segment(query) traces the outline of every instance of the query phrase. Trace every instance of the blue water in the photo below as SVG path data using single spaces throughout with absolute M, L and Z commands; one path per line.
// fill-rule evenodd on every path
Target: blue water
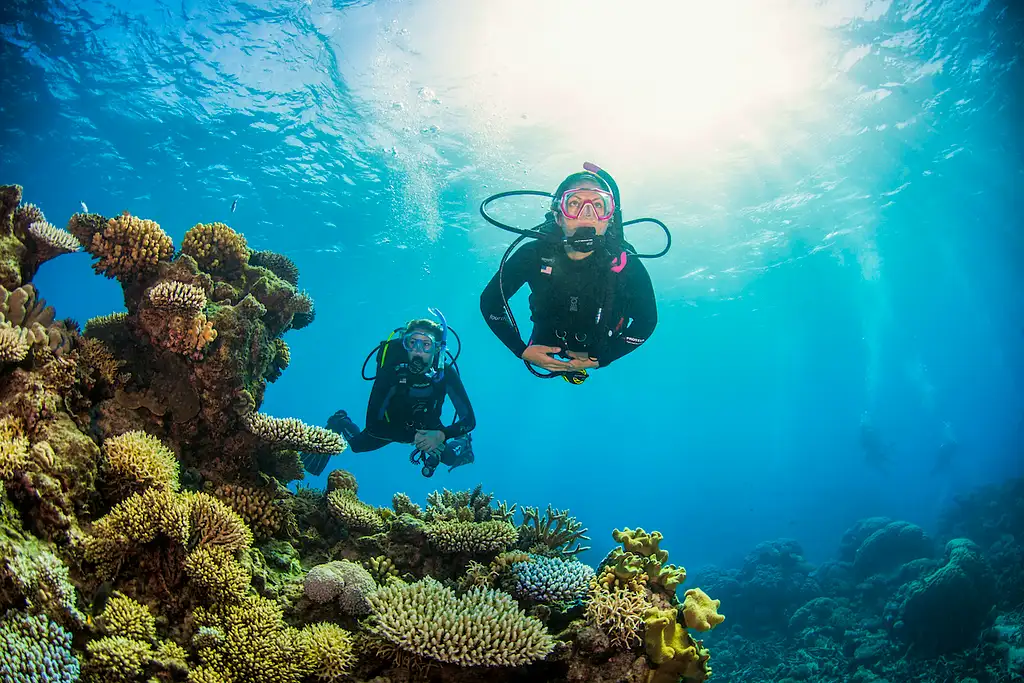
M 638 526 L 662 530 L 673 562 L 691 567 L 734 561 L 763 539 L 796 537 L 814 562 L 832 556 L 845 529 L 863 516 L 886 515 L 930 527 L 956 494 L 1024 472 L 1024 302 L 1022 295 L 1022 29 L 1019 2 L 719 2 L 704 8 L 686 4 L 436 2 L 53 0 L 6 3 L 1 15 L 0 183 L 18 183 L 58 226 L 81 207 L 110 216 L 125 210 L 158 221 L 177 242 L 194 223 L 221 220 L 244 233 L 253 249 L 272 249 L 293 258 L 317 307 L 314 325 L 287 333 L 293 364 L 267 392 L 262 412 L 319 424 L 340 407 L 362 418 L 370 384 L 359 379 L 360 362 L 393 327 L 439 306 L 465 342 L 459 364 L 478 417 L 475 464 L 425 480 L 400 445 L 332 461 L 356 474 L 362 499 L 383 506 L 400 490 L 422 503 L 428 491 L 483 486 L 500 500 L 569 509 L 591 530 L 593 564 L 612 546 L 611 529 Z M 525 187 L 549 191 L 589 159 L 612 171 L 621 187 L 625 218 L 656 215 L 671 227 L 675 244 L 667 257 L 647 263 L 659 301 L 660 325 L 648 344 L 578 386 L 536 379 L 491 335 L 478 312 L 478 297 L 511 237 L 484 223 L 476 207 L 491 192 Z M 85 254 L 46 263 L 35 283 L 60 315 L 83 320 L 122 308 L 119 285 L 92 273 Z M 885 472 L 866 459 L 858 435 L 867 419 L 890 451 Z M 543 206 L 524 200 L 500 206 L 501 215 L 526 226 L 540 221 Z M 641 228 L 630 236 L 644 252 L 660 247 L 659 233 Z M 960 445 L 949 467 L 934 466 L 944 438 Z M 520 321 L 529 319 L 523 293 L 512 302 Z

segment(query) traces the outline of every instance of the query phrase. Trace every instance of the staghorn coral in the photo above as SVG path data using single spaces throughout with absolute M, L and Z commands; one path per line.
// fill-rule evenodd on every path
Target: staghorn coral
M 472 491 L 468 490 L 454 492 L 444 489 L 440 492 L 435 491 L 427 495 L 427 507 L 423 517 L 427 522 L 440 521 L 454 521 L 479 522 L 490 521 L 496 518 L 495 511 L 491 506 L 493 495 L 482 493 L 482 486 L 478 485 Z
M 169 259 L 173 254 L 173 244 L 170 238 L 155 221 L 137 218 L 126 211 L 120 216 L 107 220 L 104 226 L 94 232 L 95 222 L 90 215 L 75 214 L 69 223 L 68 230 L 79 239 L 85 248 L 98 261 L 92 265 L 97 273 L 126 282 L 131 282 L 152 272 L 160 261 Z
M 205 292 L 201 288 L 188 283 L 176 281 L 162 281 L 147 291 L 149 302 L 154 306 L 161 309 L 173 309 L 188 313 L 198 313 L 206 307 L 207 300 Z
M 223 223 L 216 222 L 208 224 L 197 224 L 186 232 L 182 242 L 181 251 L 195 260 L 201 269 L 209 273 L 222 274 L 229 274 L 239 271 L 243 266 L 248 264 L 250 251 L 244 237 Z
M 587 530 L 576 518 L 571 516 L 567 510 L 555 510 L 549 504 L 543 516 L 536 507 L 521 507 L 523 520 L 519 530 L 521 548 L 554 556 L 563 556 L 574 555 L 589 549 L 588 545 L 583 547 L 579 541 L 591 540 L 585 534 Z
M 610 584 L 596 579 L 591 579 L 586 604 L 585 615 L 588 621 L 596 626 L 607 635 L 613 644 L 624 650 L 628 650 L 643 644 L 642 634 L 646 615 L 653 607 L 642 581 L 634 580 L 626 582 L 613 581 Z
M 725 617 L 717 613 L 717 609 L 720 604 L 720 600 L 713 600 L 699 588 L 686 590 L 682 612 L 686 626 L 691 629 L 699 631 L 709 631 L 724 621 Z
M 175 454 L 155 437 L 143 431 L 132 431 L 118 436 L 109 438 L 103 443 L 104 463 L 104 472 L 109 477 L 108 481 L 120 494 L 133 493 L 149 487 L 165 487 L 176 491 L 179 487 L 179 464 Z
M 393 582 L 370 595 L 372 617 L 367 627 L 370 632 L 413 654 L 463 666 L 520 666 L 545 657 L 554 648 L 554 640 L 546 633 L 542 622 L 523 613 L 511 597 L 502 592 L 478 587 L 460 597 L 431 577 L 412 584 Z
M 295 288 L 298 284 L 299 272 L 297 267 L 293 261 L 284 255 L 269 251 L 252 251 L 249 257 L 249 263 L 254 266 L 265 268 L 273 272 L 276 276 L 292 285 Z
M 258 413 L 245 417 L 244 422 L 247 429 L 262 440 L 279 449 L 292 449 L 309 453 L 338 454 L 345 450 L 347 445 L 341 436 L 327 429 L 307 425 L 294 418 L 276 418 Z
M 302 636 L 305 640 L 309 660 L 312 664 L 312 674 L 320 680 L 335 683 L 345 680 L 356 661 L 352 639 L 349 633 L 335 624 L 322 622 L 307 626 L 302 632 Z
M 407 514 L 417 519 L 423 519 L 423 513 L 420 506 L 412 502 L 408 495 L 402 492 L 398 492 L 393 495 L 392 502 L 392 506 L 397 515 Z
M 372 533 L 379 533 L 385 530 L 386 526 L 384 520 L 376 509 L 358 500 L 353 492 L 342 489 L 338 489 L 327 495 L 328 509 L 339 522 L 347 529 L 351 531 L 368 531 Z
M 0 619 L 0 654 L 0 679 L 5 683 L 73 683 L 79 679 L 80 663 L 72 651 L 72 639 L 70 633 L 43 615 L 30 615 L 20 612 L 9 612 Z
M 324 603 L 338 599 L 343 613 L 351 615 L 364 615 L 370 612 L 369 596 L 377 589 L 377 585 L 370 573 L 360 565 L 346 560 L 341 560 L 318 565 L 309 571 L 304 580 L 304 594 L 316 603 Z
M 547 604 L 565 605 L 570 606 L 584 599 L 595 574 L 593 568 L 579 561 L 533 555 L 526 561 L 516 563 L 511 566 L 505 584 L 510 593 L 519 598 Z
M 106 634 L 113 636 L 118 636 L 140 641 L 153 642 L 156 638 L 156 632 L 155 619 L 148 609 L 134 600 L 118 592 L 113 592 L 97 622 L 102 626 Z
M 507 549 L 517 541 L 517 529 L 504 521 L 492 520 L 484 522 L 455 522 L 441 521 L 427 524 L 425 530 L 428 541 L 438 550 L 448 553 L 486 553 L 497 552 Z

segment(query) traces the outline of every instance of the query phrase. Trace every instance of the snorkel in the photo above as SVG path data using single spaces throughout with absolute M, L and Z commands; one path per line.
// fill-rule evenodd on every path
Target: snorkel
M 439 319 L 442 333 L 438 348 L 436 351 L 433 367 L 429 375 L 436 381 L 443 379 L 444 373 L 444 357 L 447 347 L 448 326 L 445 318 L 440 309 L 433 307 L 428 307 L 428 312 L 435 317 Z

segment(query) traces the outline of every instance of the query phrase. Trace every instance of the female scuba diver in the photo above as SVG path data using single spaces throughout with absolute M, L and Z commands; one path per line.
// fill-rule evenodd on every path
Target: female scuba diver
M 480 295 L 481 312 L 492 332 L 538 377 L 561 377 L 572 384 L 581 384 L 588 376 L 588 370 L 607 366 L 640 346 L 652 335 L 657 323 L 657 307 L 651 280 L 640 258 L 657 258 L 667 253 L 672 239 L 665 225 L 655 219 L 637 219 L 623 224 L 617 185 L 608 173 L 588 162 L 583 170 L 565 178 L 554 194 L 525 190 L 505 192 L 486 199 L 480 211 L 491 224 L 522 235 L 508 248 L 500 267 Z M 496 222 L 486 212 L 487 203 L 499 198 L 520 194 L 551 196 L 551 204 L 544 223 L 528 231 Z M 657 223 L 667 233 L 668 245 L 658 254 L 640 255 L 623 238 L 623 226 L 646 221 Z M 529 299 L 533 329 L 528 343 L 523 341 L 508 302 L 525 283 L 532 291 Z M 526 237 L 536 238 L 508 257 L 517 244 Z M 547 370 L 550 374 L 540 374 L 532 366 Z

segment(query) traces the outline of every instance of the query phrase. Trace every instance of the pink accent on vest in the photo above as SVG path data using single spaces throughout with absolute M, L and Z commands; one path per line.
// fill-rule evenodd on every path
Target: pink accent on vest
M 611 272 L 617 273 L 621 272 L 624 268 L 626 264 L 627 258 L 627 254 L 624 250 L 617 259 L 613 260 L 613 264 L 611 268 Z

